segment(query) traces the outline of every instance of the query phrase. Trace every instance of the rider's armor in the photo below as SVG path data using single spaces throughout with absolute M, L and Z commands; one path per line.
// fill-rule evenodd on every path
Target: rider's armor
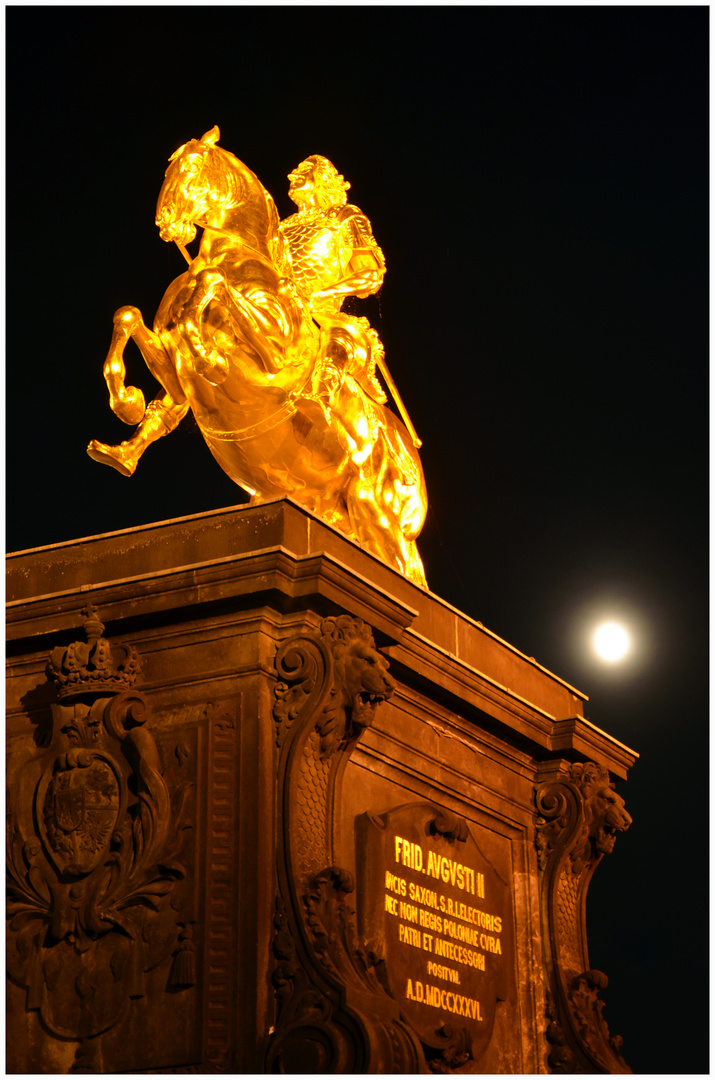
M 290 248 L 295 286 L 308 304 L 315 320 L 321 328 L 321 340 L 312 380 L 312 397 L 320 403 L 328 420 L 332 418 L 345 433 L 347 445 L 355 460 L 361 462 L 377 439 L 379 430 L 374 402 L 385 403 L 386 396 L 375 375 L 375 356 L 383 347 L 367 319 L 344 314 L 340 310 L 346 295 L 368 296 L 380 287 L 385 271 L 384 256 L 374 240 L 369 221 L 356 206 L 343 206 L 303 209 L 280 224 L 281 231 Z M 347 291 L 339 288 L 361 275 Z
M 345 205 L 300 211 L 282 222 L 280 228 L 290 247 L 294 281 L 301 294 L 311 303 L 315 293 L 327 290 L 344 280 L 366 270 L 372 270 L 374 280 L 363 290 L 355 294 L 365 296 L 379 288 L 385 271 L 384 255 L 374 240 L 368 220 L 356 206 Z M 338 312 L 345 294 L 337 293 L 330 298 L 320 297 L 315 300 L 315 308 Z

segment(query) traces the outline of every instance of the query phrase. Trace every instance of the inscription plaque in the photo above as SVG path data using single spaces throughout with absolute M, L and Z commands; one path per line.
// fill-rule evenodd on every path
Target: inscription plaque
M 514 951 L 511 891 L 474 840 L 464 819 L 426 803 L 411 803 L 378 816 L 367 813 L 356 818 L 358 869 L 358 910 L 361 941 L 367 950 L 384 959 L 384 978 L 403 1015 L 428 1048 L 443 1049 L 446 1037 L 455 1041 L 476 1060 L 485 1052 L 492 1034 L 498 1001 L 506 1001 L 512 976 Z

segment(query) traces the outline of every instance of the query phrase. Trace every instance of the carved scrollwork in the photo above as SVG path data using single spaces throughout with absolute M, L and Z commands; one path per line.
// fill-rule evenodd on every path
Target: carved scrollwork
M 630 1072 L 620 1052 L 621 1039 L 611 1037 L 602 1015 L 604 1004 L 598 996 L 608 983 L 604 974 L 589 969 L 585 925 L 585 900 L 590 880 L 603 855 L 612 851 L 617 836 L 628 829 L 632 821 L 621 798 L 614 790 L 607 771 L 593 762 L 574 764 L 545 781 L 536 789 L 536 850 L 541 877 L 543 934 L 551 991 L 547 1012 L 550 1068 L 558 1072 Z
M 450 1073 L 464 1065 L 473 1058 L 471 1033 L 465 1028 L 457 1028 L 446 1024 L 434 1033 L 437 1046 L 425 1047 L 425 1054 L 428 1067 L 432 1072 L 440 1074 Z M 443 1039 L 444 1045 L 438 1046 Z
M 91 608 L 86 621 L 88 645 L 53 651 L 48 673 L 59 679 L 60 703 L 53 706 L 53 735 L 50 747 L 8 763 L 8 970 L 12 980 L 27 991 L 27 1009 L 38 1009 L 47 1028 L 58 1037 L 90 1041 L 122 1019 L 131 999 L 144 996 L 144 973 L 169 957 L 177 942 L 177 911 L 171 907 L 176 885 L 186 876 L 181 859 L 185 801 L 191 784 L 165 774 L 156 744 L 148 728 L 150 710 L 146 698 L 132 689 L 106 697 L 116 657 L 122 667 L 113 685 L 126 685 L 127 655 L 135 672 L 139 665 L 134 649 L 114 648 L 97 635 L 104 629 Z M 81 1072 L 96 1055 L 94 1044 L 83 1042 L 74 1069 Z
M 275 665 L 280 681 L 276 684 L 273 713 L 277 728 L 276 743 L 281 747 L 294 721 L 305 713 L 314 713 L 317 707 L 330 692 L 330 680 L 332 665 L 332 657 L 325 644 L 317 637 L 306 635 L 299 635 L 290 639 L 280 647 L 276 656 Z
M 603 1046 L 608 1047 L 616 1058 L 621 1058 L 620 1052 L 623 1040 L 620 1036 L 612 1037 L 602 1013 L 604 1008 L 604 1003 L 600 998 L 600 992 L 608 987 L 608 977 L 598 970 L 590 970 L 580 974 L 573 980 L 569 989 L 569 997 L 578 1026 L 581 1038 L 596 1060 L 603 1059 Z
M 579 812 L 578 804 L 568 789 L 559 790 L 549 786 L 536 792 L 536 807 L 540 816 L 537 820 L 536 843 L 539 869 L 544 870 L 560 839 L 565 837 L 565 829 L 571 819 L 576 819 Z
M 355 734 L 372 724 L 376 707 L 391 696 L 394 684 L 388 673 L 387 663 L 375 647 L 371 629 L 360 620 L 344 615 L 323 620 L 320 627 L 320 636 L 299 635 L 286 642 L 279 648 L 275 663 L 281 681 L 276 684 L 274 714 L 277 727 L 277 745 L 281 746 L 289 729 L 297 717 L 309 712 L 315 719 L 315 727 L 320 736 L 320 748 L 322 756 L 330 756 L 351 733 Z
M 441 813 L 435 817 L 431 823 L 431 829 L 433 833 L 441 835 L 448 839 L 463 841 L 467 839 L 469 832 L 466 820 L 447 810 L 443 809 Z
M 396 1002 L 387 994 L 381 975 L 382 960 L 377 951 L 358 941 L 355 913 L 349 902 L 354 886 L 351 874 L 335 864 L 332 828 L 345 764 L 362 731 L 372 724 L 376 709 L 394 690 L 385 661 L 375 647 L 370 628 L 357 619 L 344 615 L 322 620 L 319 634 L 298 634 L 280 647 L 275 661 L 278 675 L 274 708 L 279 751 L 280 835 L 278 866 L 279 891 L 274 914 L 272 982 L 276 997 L 276 1024 L 267 1050 L 266 1071 L 335 1072 L 423 1072 L 424 1058 L 416 1038 L 400 1020 Z

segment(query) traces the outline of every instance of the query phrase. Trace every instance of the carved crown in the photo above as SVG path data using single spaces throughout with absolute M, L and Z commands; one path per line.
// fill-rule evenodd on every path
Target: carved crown
M 76 641 L 65 648 L 57 647 L 50 654 L 46 669 L 47 676 L 56 684 L 59 700 L 66 699 L 89 693 L 120 693 L 131 689 L 140 670 L 140 659 L 134 647 L 111 643 L 101 636 L 105 628 L 91 604 L 82 611 L 86 642 Z

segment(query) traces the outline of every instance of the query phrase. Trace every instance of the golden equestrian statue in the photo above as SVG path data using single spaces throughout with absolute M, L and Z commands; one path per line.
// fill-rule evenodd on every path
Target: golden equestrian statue
M 386 267 L 367 218 L 346 200 L 347 184 L 327 158 L 310 156 L 289 175 L 291 197 L 298 211 L 281 223 L 273 200 L 252 171 L 220 146 L 217 126 L 197 140 L 190 140 L 173 154 L 158 198 L 156 221 L 162 240 L 175 242 L 190 265 L 166 290 L 150 331 L 136 307 L 122 307 L 115 313 L 113 334 L 104 369 L 112 411 L 125 423 L 138 426 L 132 438 L 114 447 L 92 440 L 88 455 L 130 477 L 147 446 L 174 429 L 191 408 L 209 449 L 229 478 L 251 494 L 252 503 L 287 494 L 416 582 L 425 585 L 424 569 L 415 542 L 425 520 L 427 500 L 418 440 L 386 366 L 382 344 L 367 320 L 340 311 L 346 296 L 365 297 L 380 290 Z M 133 337 L 148 367 L 164 390 L 147 407 L 141 390 L 125 384 L 124 347 Z M 404 423 L 387 408 L 379 370 L 403 417 Z M 198 227 L 204 229 L 197 257 L 192 259 L 186 249 Z

